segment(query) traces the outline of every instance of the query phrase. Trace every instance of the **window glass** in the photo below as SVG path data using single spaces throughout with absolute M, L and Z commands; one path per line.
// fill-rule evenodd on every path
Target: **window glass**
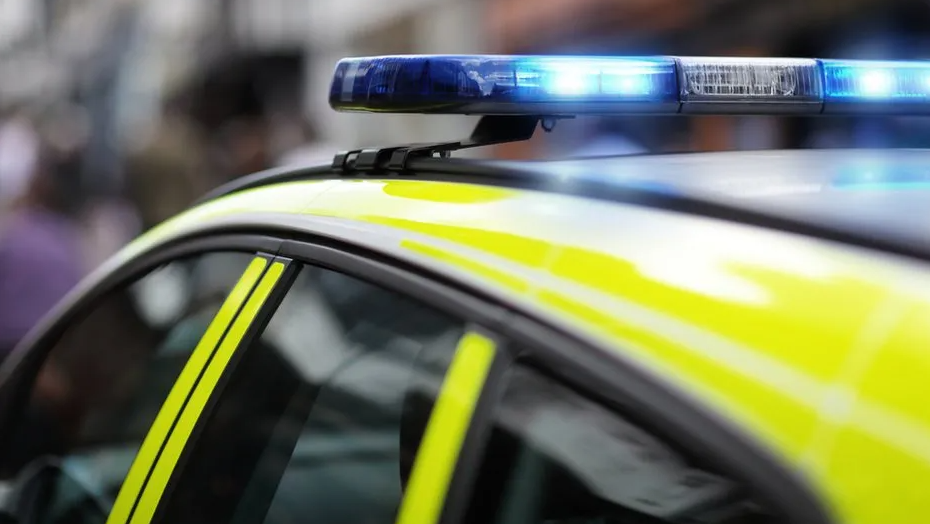
M 495 424 L 478 476 L 465 522 L 487 524 L 728 523 L 774 523 L 772 516 L 748 496 L 740 484 L 708 469 L 633 422 L 545 376 L 520 366 L 511 372 L 505 393 L 496 411 Z
M 241 353 L 226 387 L 222 390 L 180 477 L 160 522 L 202 524 L 242 524 L 320 522 L 331 524 L 393 524 L 421 435 L 462 332 L 464 323 L 404 296 L 336 272 L 308 266 L 302 269 L 295 283 L 257 342 Z
M 53 346 L 36 379 L 23 415 L 12 432 L 11 447 L 2 451 L 1 485 L 18 496 L 18 501 L 8 500 L 5 506 L 16 504 L 20 524 L 95 523 L 105 520 L 140 445 L 191 352 L 253 256 L 247 253 L 211 253 L 173 261 L 104 296 L 68 326 L 60 340 Z

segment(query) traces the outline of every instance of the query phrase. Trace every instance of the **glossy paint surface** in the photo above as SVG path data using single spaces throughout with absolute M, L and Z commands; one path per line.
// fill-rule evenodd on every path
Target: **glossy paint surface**
M 286 183 L 237 193 L 200 206 L 152 231 L 121 254 L 123 259 L 184 232 L 229 220 L 248 223 L 253 217 L 309 224 L 334 224 L 357 231 L 359 242 L 396 253 L 457 277 L 467 278 L 507 294 L 516 303 L 604 341 L 620 355 L 661 376 L 671 386 L 685 391 L 730 419 L 807 477 L 844 523 L 915 522 L 930 512 L 930 498 L 922 495 L 930 476 L 930 380 L 930 268 L 919 263 L 819 240 L 721 221 L 555 194 L 440 182 L 366 180 Z

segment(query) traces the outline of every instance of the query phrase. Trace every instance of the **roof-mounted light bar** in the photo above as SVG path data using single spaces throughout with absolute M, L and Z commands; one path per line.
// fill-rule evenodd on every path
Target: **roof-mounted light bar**
M 410 55 L 342 59 L 337 65 L 329 97 L 334 110 L 368 112 L 567 116 L 585 114 L 623 114 L 640 113 L 663 114 L 696 113 L 739 114 L 835 114 L 882 113 L 897 114 L 930 113 L 930 62 L 893 62 L 767 58 L 499 56 Z

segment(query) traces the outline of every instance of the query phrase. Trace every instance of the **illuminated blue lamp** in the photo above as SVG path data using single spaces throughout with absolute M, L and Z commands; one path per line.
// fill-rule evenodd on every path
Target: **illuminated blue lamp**
M 832 60 L 822 60 L 825 87 L 824 100 L 824 113 L 847 112 L 910 113 L 923 113 L 930 112 L 930 62 L 882 61 Z
M 702 113 L 725 114 L 849 114 L 878 111 L 891 113 L 930 112 L 930 63 L 851 61 L 775 58 L 506 56 L 409 55 L 342 59 L 337 65 L 330 91 L 330 105 L 337 110 L 373 112 L 559 116 L 563 115 L 648 113 L 655 114 Z
M 390 56 L 341 60 L 337 65 L 330 96 L 331 105 L 338 110 L 441 113 L 502 114 L 542 114 L 551 115 L 593 113 L 676 112 L 679 105 L 675 61 L 668 58 L 606 58 L 490 56 Z

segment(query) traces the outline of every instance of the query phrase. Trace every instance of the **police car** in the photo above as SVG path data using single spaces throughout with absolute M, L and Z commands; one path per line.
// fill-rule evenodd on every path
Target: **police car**
M 336 110 L 486 115 L 466 140 L 343 152 L 328 166 L 265 172 L 236 182 L 138 239 L 81 285 L 9 358 L 0 372 L 0 474 L 2 518 L 9 523 L 206 524 L 350 523 L 354 524 L 725 523 L 919 523 L 930 514 L 930 190 L 927 151 L 786 151 L 515 162 L 450 159 L 458 149 L 524 139 L 563 118 L 591 114 L 778 114 L 925 113 L 930 107 L 930 66 L 920 63 L 781 59 L 404 56 L 346 59 L 336 66 L 330 101 Z

